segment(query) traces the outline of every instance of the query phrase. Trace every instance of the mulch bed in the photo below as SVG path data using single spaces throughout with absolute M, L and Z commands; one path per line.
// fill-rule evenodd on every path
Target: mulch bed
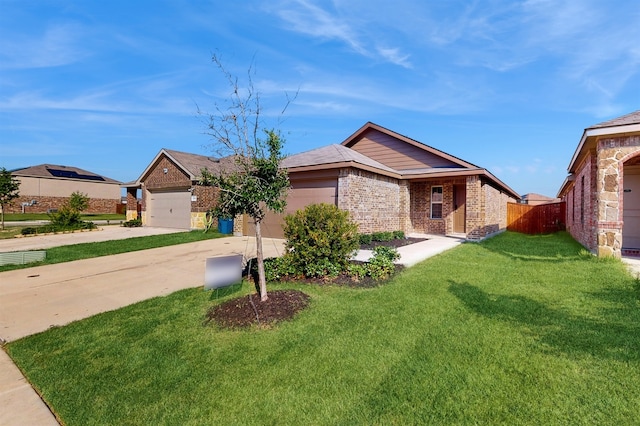
M 268 292 L 268 298 L 266 302 L 261 302 L 259 294 L 256 293 L 228 301 L 220 305 L 212 307 L 207 313 L 207 323 L 213 321 L 223 328 L 240 328 L 255 325 L 265 326 L 272 325 L 280 321 L 291 319 L 300 311 L 308 306 L 310 298 L 306 293 L 296 290 L 277 290 Z
M 220 327 L 233 329 L 254 326 L 268 326 L 291 319 L 300 311 L 308 306 L 310 298 L 306 293 L 298 290 L 277 290 L 268 292 L 268 300 L 261 303 L 259 294 L 257 293 L 230 300 L 212 308 L 207 312 L 205 323 L 215 322 Z M 315 285 L 339 285 L 360 288 L 369 288 L 379 286 L 405 268 L 401 265 L 396 265 L 394 273 L 385 280 L 373 280 L 370 276 L 357 279 L 347 274 L 341 274 L 336 277 L 308 278 L 292 277 L 283 281 L 285 281 Z M 396 248 L 427 240 L 423 238 L 407 238 L 381 242 L 374 242 L 368 245 L 362 245 L 361 249 L 371 250 L 377 246 L 384 246 Z
M 377 246 L 382 246 L 398 248 L 404 246 L 413 244 L 427 240 L 427 238 L 419 238 L 410 237 L 402 239 L 395 239 L 388 241 L 375 241 L 370 244 L 360 246 L 360 249 L 373 250 Z

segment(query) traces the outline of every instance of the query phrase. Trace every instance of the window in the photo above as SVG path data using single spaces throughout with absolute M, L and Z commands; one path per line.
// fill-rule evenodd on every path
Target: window
M 442 210 L 443 196 L 443 186 L 431 186 L 431 219 L 442 219 L 443 209 Z
M 580 207 L 580 220 L 583 225 L 584 223 L 584 215 L 585 195 L 585 179 L 583 175 L 581 178 L 581 186 Z

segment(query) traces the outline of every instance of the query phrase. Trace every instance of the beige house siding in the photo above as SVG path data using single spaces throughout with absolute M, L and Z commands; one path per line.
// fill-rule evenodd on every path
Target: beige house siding
M 426 167 L 456 167 L 460 165 L 434 154 L 422 148 L 409 144 L 390 135 L 376 130 L 372 129 L 365 132 L 361 139 L 351 145 L 350 148 L 389 167 L 399 170 L 403 170 L 418 169 Z
M 121 189 L 119 183 L 100 183 L 89 181 L 82 181 L 66 179 L 60 179 L 20 176 L 15 177 L 20 183 L 19 196 L 5 211 L 9 213 L 22 213 L 22 203 L 29 203 L 36 200 L 36 204 L 25 206 L 25 213 L 43 213 L 60 208 L 69 200 L 71 193 L 80 192 L 87 195 L 90 199 L 88 207 L 84 212 L 93 214 L 102 213 L 116 213 L 117 207 L 121 200 Z

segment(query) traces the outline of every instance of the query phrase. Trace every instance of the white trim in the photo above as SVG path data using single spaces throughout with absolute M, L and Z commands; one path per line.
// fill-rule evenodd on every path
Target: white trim
M 567 170 L 570 172 L 586 141 L 590 137 L 606 135 L 614 135 L 623 133 L 640 132 L 640 122 L 639 124 L 635 124 L 616 126 L 597 128 L 589 128 L 585 129 L 576 150 L 573 155 L 571 161 Z

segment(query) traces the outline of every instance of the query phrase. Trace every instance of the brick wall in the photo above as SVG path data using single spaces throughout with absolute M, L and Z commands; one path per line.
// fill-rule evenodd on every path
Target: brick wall
M 46 213 L 51 209 L 59 210 L 71 197 L 53 197 L 31 196 L 20 196 L 14 199 L 12 205 L 5 206 L 5 213 L 22 213 L 22 203 L 31 203 L 32 200 L 36 200 L 37 204 L 25 207 L 25 213 Z M 81 213 L 94 214 L 102 214 L 104 213 L 113 214 L 117 213 L 117 207 L 121 200 L 109 199 L 100 199 L 90 198 L 87 209 Z
M 571 188 L 572 197 L 564 196 L 563 201 L 567 202 L 567 216 L 566 229 L 574 238 L 589 250 L 595 252 L 597 249 L 597 221 L 595 208 L 596 204 L 596 170 L 597 158 L 594 152 L 590 152 L 580 166 L 575 174 L 575 179 Z
M 399 180 L 360 170 L 350 169 L 342 169 L 338 178 L 338 208 L 349 211 L 351 217 L 359 226 L 359 232 L 364 233 L 399 230 L 401 229 L 401 209 L 405 209 L 409 205 L 406 201 L 406 188 L 401 192 Z M 407 212 L 402 212 L 403 217 L 407 217 Z
M 484 205 L 485 205 L 484 198 L 485 194 L 482 188 L 482 184 L 480 178 L 477 176 L 470 176 L 466 178 L 466 223 L 467 239 L 472 240 L 480 240 L 485 237 L 486 233 L 484 226 L 485 225 L 484 214 L 485 216 Z

